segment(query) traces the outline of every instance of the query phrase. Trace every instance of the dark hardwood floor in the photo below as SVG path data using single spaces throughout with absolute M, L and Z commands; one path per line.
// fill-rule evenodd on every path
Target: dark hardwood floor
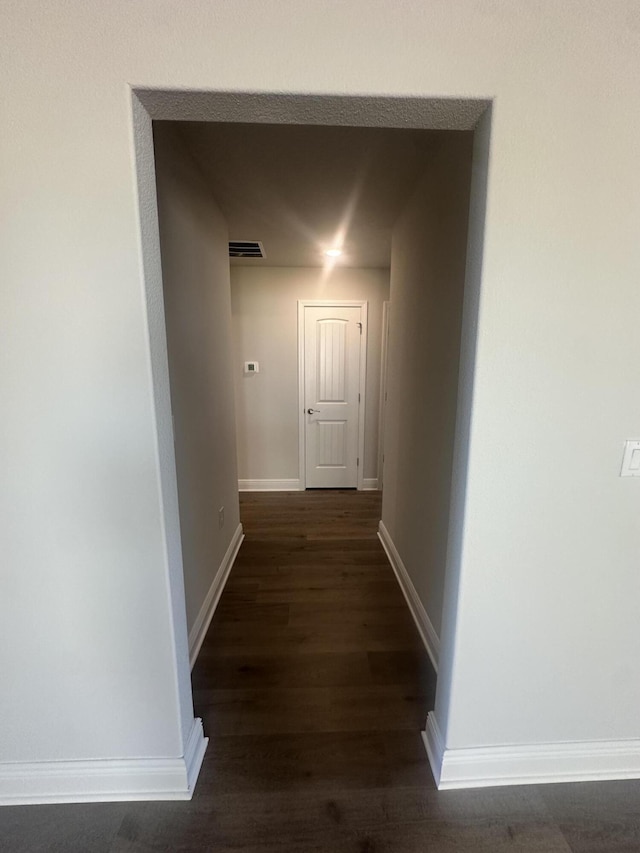
M 207 851 L 257 853 L 496 853 L 509 850 L 536 853 L 640 853 L 640 782 L 573 784 L 436 792 L 419 734 L 434 698 L 435 676 L 376 534 L 381 502 L 378 493 L 323 492 L 242 494 L 241 511 L 246 537 L 193 672 L 196 714 L 203 718 L 210 743 L 192 802 L 63 805 L 0 808 L 0 850 L 123 853 Z
M 343 811 L 331 792 L 433 785 L 419 734 L 434 697 L 435 676 L 376 534 L 380 513 L 379 493 L 317 492 L 299 493 L 257 493 L 241 495 L 241 513 L 246 537 L 193 672 L 195 707 L 212 739 L 197 796 L 250 795 L 251 808 L 265 809 L 264 794 L 288 798 L 312 797 L 336 816 Z M 296 832 L 303 831 L 306 818 L 312 835 L 317 817 L 315 806 L 306 817 L 304 808 L 295 818 Z M 287 840 L 291 828 L 284 813 L 281 842 Z

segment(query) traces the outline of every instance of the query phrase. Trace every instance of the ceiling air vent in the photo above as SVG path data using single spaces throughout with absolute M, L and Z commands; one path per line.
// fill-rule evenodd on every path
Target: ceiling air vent
M 259 241 L 229 241 L 229 258 L 255 258 L 260 259 L 266 257 L 262 243 Z

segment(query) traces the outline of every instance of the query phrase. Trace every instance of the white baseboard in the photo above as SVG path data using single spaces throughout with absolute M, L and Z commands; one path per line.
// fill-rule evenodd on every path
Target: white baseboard
M 438 667 L 440 647 L 440 641 L 436 631 L 421 601 L 410 577 L 384 523 L 380 520 L 378 536 L 388 557 L 402 591 L 428 654 L 437 673 Z
M 445 747 L 435 716 L 430 712 L 423 738 L 436 783 L 440 790 L 513 785 L 540 784 L 567 782 L 604 781 L 640 778 L 640 739 L 547 743 L 527 745 L 512 745 L 476 748 L 449 749 Z
M 192 797 L 208 741 L 203 732 L 202 722 L 199 718 L 194 720 L 184 757 L 159 759 L 110 759 L 16 763 L 0 763 L 0 805 L 19 805 L 53 803 L 106 802 L 149 800 L 188 800 Z
M 240 547 L 244 538 L 242 526 L 240 523 L 235 531 L 221 564 L 214 578 L 198 615 L 189 633 L 188 641 L 190 665 L 192 670 L 212 619 L 219 600 L 232 568 Z
M 239 491 L 297 491 L 301 490 L 299 479 L 243 479 L 238 481 L 238 485 Z
M 301 484 L 299 479 L 240 479 L 238 482 L 239 491 L 298 491 L 302 490 Z M 378 490 L 378 478 L 365 478 L 363 481 L 363 490 Z
M 435 782 L 437 787 L 440 788 L 441 782 L 441 772 L 445 750 L 444 743 L 441 733 L 433 712 L 428 713 L 425 730 L 421 734 Z

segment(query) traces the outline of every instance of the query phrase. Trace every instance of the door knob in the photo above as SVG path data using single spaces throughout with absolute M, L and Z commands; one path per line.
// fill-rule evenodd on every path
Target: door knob
M 311 415 L 316 413 L 320 413 L 319 410 L 316 410 L 312 408 L 308 408 L 307 411 L 307 413 Z

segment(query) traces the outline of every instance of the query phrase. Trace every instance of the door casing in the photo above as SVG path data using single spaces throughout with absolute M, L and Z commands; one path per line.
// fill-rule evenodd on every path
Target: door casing
M 386 409 L 387 395 L 387 378 L 388 362 L 389 340 L 389 328 L 391 305 L 390 300 L 383 301 L 382 333 L 381 356 L 379 411 L 378 452 L 378 490 L 383 490 L 384 470 L 384 442 Z
M 152 121 L 203 121 L 363 127 L 395 127 L 442 130 L 473 130 L 475 137 L 461 354 L 461 364 L 449 540 L 450 559 L 447 563 L 447 595 L 441 660 L 445 660 L 444 675 L 439 681 L 436 701 L 448 714 L 453 651 L 459 620 L 458 595 L 466 504 L 466 484 L 476 362 L 478 316 L 481 293 L 484 285 L 482 268 L 492 119 L 493 97 L 390 96 L 262 91 L 172 88 L 148 81 L 144 86 L 131 84 L 130 146 L 136 163 L 131 175 L 137 200 L 141 262 L 140 273 L 146 313 L 148 358 L 154 414 L 153 457 L 159 480 L 163 558 L 157 569 L 165 575 L 169 606 L 159 599 L 152 615 L 162 621 L 171 643 L 183 749 L 194 717 L 189 659 L 174 442 L 172 426 L 156 193 Z M 170 725 L 172 709 L 158 709 L 159 720 Z
M 306 435 L 305 400 L 305 307 L 360 307 L 363 327 L 360 339 L 360 359 L 359 382 L 360 403 L 358 418 L 358 455 L 360 462 L 357 469 L 357 490 L 362 490 L 364 485 L 364 447 L 365 425 L 366 387 L 366 367 L 368 316 L 368 302 L 364 300 L 310 300 L 300 299 L 298 303 L 298 381 L 299 437 L 299 476 L 300 490 L 306 490 Z

